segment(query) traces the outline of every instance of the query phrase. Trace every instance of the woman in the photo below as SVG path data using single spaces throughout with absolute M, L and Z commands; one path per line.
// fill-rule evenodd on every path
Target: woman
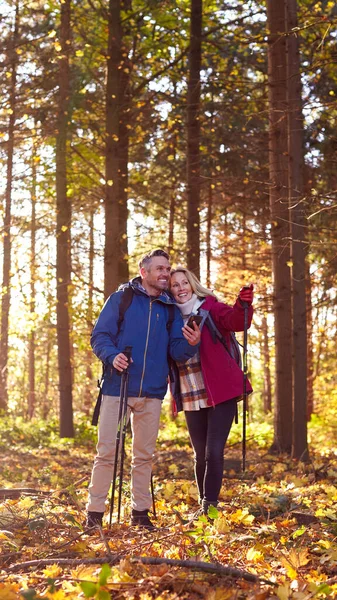
M 195 466 L 195 473 L 202 513 L 207 514 L 210 505 L 217 506 L 223 475 L 223 459 L 224 449 L 237 409 L 237 402 L 243 391 L 243 372 L 231 354 L 231 331 L 244 331 L 244 305 L 248 303 L 248 327 L 252 319 L 253 284 L 248 288 L 242 288 L 234 305 L 230 306 L 218 301 L 213 292 L 203 287 L 193 273 L 181 266 L 171 271 L 170 288 L 184 319 L 183 334 L 187 339 L 200 328 L 193 322 L 193 330 L 186 325 L 189 317 L 200 309 L 204 316 L 201 326 L 201 339 L 198 353 L 186 362 L 172 365 L 170 376 L 171 388 L 177 411 L 184 410 L 188 429 L 194 452 Z M 225 343 L 220 342 L 214 335 L 206 317 L 208 312 Z M 247 380 L 247 393 L 253 391 L 250 384 Z

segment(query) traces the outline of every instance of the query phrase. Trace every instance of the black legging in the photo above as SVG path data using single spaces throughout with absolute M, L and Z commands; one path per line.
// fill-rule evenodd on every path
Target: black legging
M 200 498 L 210 502 L 217 502 L 221 487 L 223 474 L 223 461 L 224 449 L 233 421 L 235 415 L 237 402 L 235 398 L 215 406 L 194 411 L 185 411 L 185 416 L 190 437 L 194 452 L 195 468 L 195 475 Z

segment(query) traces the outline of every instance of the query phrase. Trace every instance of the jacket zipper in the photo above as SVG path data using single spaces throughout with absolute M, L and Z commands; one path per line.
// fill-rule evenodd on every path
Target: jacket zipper
M 148 325 L 146 341 L 144 356 L 143 367 L 140 386 L 139 397 L 141 397 L 142 388 L 145 371 L 146 358 L 148 346 L 150 328 L 151 318 L 152 309 L 152 305 L 153 301 L 150 301 L 150 308 L 149 312 Z

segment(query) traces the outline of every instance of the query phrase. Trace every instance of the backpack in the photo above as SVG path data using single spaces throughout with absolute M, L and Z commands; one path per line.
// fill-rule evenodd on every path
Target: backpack
M 217 328 L 212 317 L 211 316 L 209 311 L 202 308 L 202 306 L 196 311 L 202 318 L 200 329 L 205 324 L 210 331 L 213 342 L 215 343 L 219 340 L 225 348 L 229 354 L 236 362 L 242 371 L 242 360 L 240 346 L 239 342 L 237 340 L 234 332 L 230 330 L 230 346 L 228 347 L 226 340 Z
M 121 291 L 123 292 L 119 306 L 119 316 L 117 322 L 117 337 L 120 332 L 121 326 L 123 322 L 125 314 L 127 310 L 130 306 L 132 302 L 134 293 L 134 289 L 127 283 L 120 286 L 117 291 Z M 97 386 L 99 389 L 99 391 L 92 419 L 92 425 L 97 425 L 98 421 L 101 404 L 102 394 L 102 385 L 104 377 L 104 365 L 102 362 L 102 373 L 101 377 L 97 382 Z M 174 320 L 174 304 L 167 304 L 168 312 L 168 319 L 166 325 L 167 331 L 170 332 L 173 320 Z

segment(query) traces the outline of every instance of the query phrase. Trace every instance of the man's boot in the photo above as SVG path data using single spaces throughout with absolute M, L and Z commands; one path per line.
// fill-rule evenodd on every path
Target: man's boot
M 134 509 L 132 509 L 131 522 L 131 526 L 137 526 L 145 528 L 149 530 L 153 530 L 156 529 L 155 527 L 149 518 L 148 510 L 138 511 Z
M 104 512 L 98 512 L 88 511 L 87 514 L 86 523 L 86 527 L 93 527 L 98 525 L 102 526 L 102 524 Z

